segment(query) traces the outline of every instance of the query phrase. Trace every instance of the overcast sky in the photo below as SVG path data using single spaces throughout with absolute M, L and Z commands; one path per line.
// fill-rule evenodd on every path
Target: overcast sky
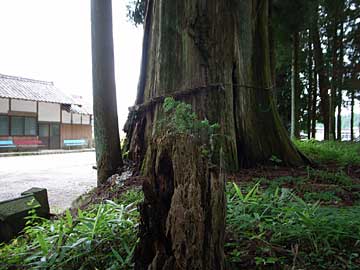
M 26 77 L 43 80 L 52 81 L 65 92 L 80 95 L 91 101 L 92 90 L 91 57 L 91 37 L 90 0 L 0 0 L 0 73 L 2 74 Z M 113 0 L 113 23 L 118 110 L 119 120 L 122 128 L 127 116 L 127 108 L 133 104 L 135 99 L 140 66 L 142 39 L 142 27 L 137 28 L 128 22 L 126 15 L 126 0 Z

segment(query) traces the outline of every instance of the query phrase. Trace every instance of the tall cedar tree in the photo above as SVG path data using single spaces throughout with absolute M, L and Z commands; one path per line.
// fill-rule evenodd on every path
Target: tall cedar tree
M 116 173 L 119 168 L 123 164 L 121 154 L 119 133 L 117 111 L 116 90 L 114 72 L 113 34 L 112 31 L 112 9 L 111 0 L 91 0 L 91 19 L 92 41 L 92 61 L 93 83 L 94 128 L 95 135 L 96 153 L 98 185 L 104 184 L 108 177 Z
M 271 34 L 269 30 L 270 20 L 269 16 L 270 4 L 268 0 L 226 1 L 213 0 L 161 1 L 148 1 L 147 14 L 145 21 L 142 66 L 135 108 L 130 115 L 126 127 L 130 157 L 141 163 L 151 140 L 156 131 L 156 123 L 161 116 L 161 104 L 155 101 L 166 95 L 177 95 L 180 90 L 194 90 L 182 100 L 192 104 L 198 116 L 220 124 L 223 137 L 222 146 L 228 169 L 235 170 L 241 167 L 267 163 L 274 155 L 286 165 L 303 165 L 303 158 L 291 142 L 287 133 L 282 125 L 275 106 L 272 92 L 274 83 L 271 69 L 274 65 L 271 61 Z M 145 108 L 142 104 L 151 104 Z
M 220 144 L 228 170 L 236 170 L 240 167 L 269 163 L 271 158 L 275 156 L 285 164 L 297 166 L 303 164 L 303 158 L 291 142 L 288 135 L 282 125 L 273 100 L 273 81 L 271 48 L 270 17 L 270 5 L 268 0 L 177 0 L 169 1 L 149 0 L 145 17 L 142 65 L 136 104 L 132 109 L 126 128 L 128 139 L 130 157 L 139 164 L 143 164 L 145 201 L 141 209 L 142 230 L 135 269 L 223 269 L 222 248 L 223 212 L 218 210 L 225 208 L 224 200 L 220 196 L 223 192 L 219 175 L 210 178 L 198 151 L 191 141 L 174 138 L 169 140 L 156 140 L 157 124 L 164 116 L 162 109 L 162 99 L 166 96 L 173 96 L 190 104 L 198 117 L 220 125 L 221 140 L 214 142 Z

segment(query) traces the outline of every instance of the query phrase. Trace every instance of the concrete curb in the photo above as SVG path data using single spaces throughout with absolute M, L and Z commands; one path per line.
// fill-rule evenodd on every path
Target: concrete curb
M 12 152 L 0 153 L 0 158 L 3 157 L 25 156 L 41 155 L 45 155 L 64 154 L 76 153 L 89 152 L 93 152 L 96 150 L 92 148 L 93 149 L 85 149 L 67 150 L 45 150 L 33 152 Z

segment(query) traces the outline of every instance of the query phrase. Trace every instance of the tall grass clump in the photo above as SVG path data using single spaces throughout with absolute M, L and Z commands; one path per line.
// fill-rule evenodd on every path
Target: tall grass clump
M 23 235 L 14 240 L 9 244 L 2 244 L 0 247 L 0 269 L 132 269 L 133 265 L 132 259 L 137 240 L 137 227 L 139 218 L 139 214 L 137 210 L 137 203 L 141 200 L 142 196 L 140 192 L 131 191 L 123 196 L 126 204 L 109 201 L 96 205 L 90 209 L 85 211 L 78 210 L 78 215 L 74 218 L 67 210 L 65 215 L 57 220 L 53 221 L 44 220 L 32 215 L 29 217 L 28 226 L 26 227 Z
M 230 238 L 226 244 L 227 260 L 232 270 L 241 267 L 249 268 L 254 267 L 277 269 L 307 269 L 311 267 L 315 269 L 359 269 L 360 265 L 359 255 L 360 251 L 360 208 L 322 208 L 318 202 L 310 204 L 293 194 L 289 189 L 261 190 L 258 184 L 244 194 L 235 183 L 228 190 L 227 230 Z
M 360 143 L 352 142 L 325 141 L 324 141 L 307 140 L 305 141 L 294 141 L 299 150 L 316 162 L 323 163 L 335 163 L 342 166 L 349 165 L 360 165 Z

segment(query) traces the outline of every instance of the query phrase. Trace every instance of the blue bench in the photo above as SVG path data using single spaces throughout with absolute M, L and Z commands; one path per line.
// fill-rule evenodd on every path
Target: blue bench
M 85 146 L 87 145 L 87 141 L 84 139 L 79 139 L 73 140 L 67 139 L 65 140 L 64 141 L 64 146 L 68 147 L 75 146 Z
M 0 148 L 16 148 L 16 146 L 13 142 L 12 140 L 0 140 Z

